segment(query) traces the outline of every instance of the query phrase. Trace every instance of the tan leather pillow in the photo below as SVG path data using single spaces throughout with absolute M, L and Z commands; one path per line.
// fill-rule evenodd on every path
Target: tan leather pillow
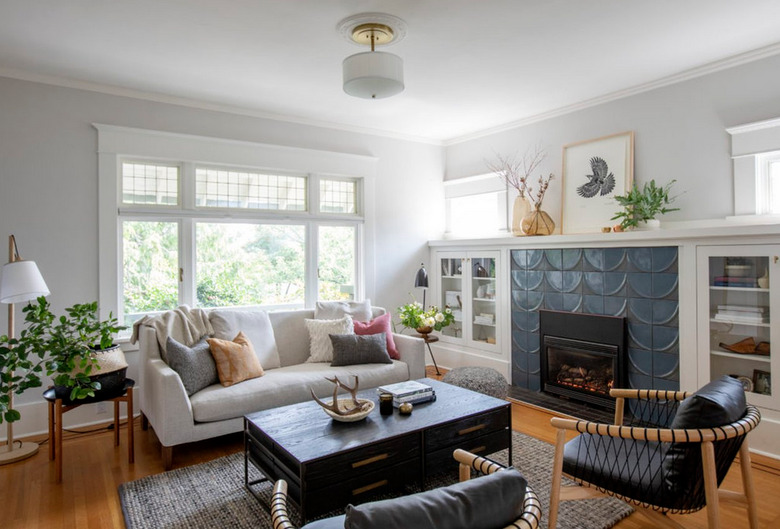
M 251 343 L 243 332 L 239 332 L 232 341 L 213 338 L 207 339 L 212 354 L 216 363 L 220 383 L 225 387 L 230 386 L 242 381 L 263 376 L 264 372 Z

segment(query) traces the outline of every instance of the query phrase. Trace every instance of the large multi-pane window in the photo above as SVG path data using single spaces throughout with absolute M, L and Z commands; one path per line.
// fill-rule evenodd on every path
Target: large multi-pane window
M 120 231 L 122 235 L 121 297 L 120 309 L 124 323 L 129 325 L 144 315 L 174 308 L 180 304 L 201 307 L 302 307 L 314 299 L 352 299 L 360 294 L 358 280 L 359 228 L 362 223 L 358 199 L 359 181 L 355 179 L 320 177 L 315 174 L 283 174 L 279 172 L 206 166 L 185 162 L 160 163 L 141 160 L 128 160 L 121 163 Z M 319 204 L 312 212 L 309 203 Z

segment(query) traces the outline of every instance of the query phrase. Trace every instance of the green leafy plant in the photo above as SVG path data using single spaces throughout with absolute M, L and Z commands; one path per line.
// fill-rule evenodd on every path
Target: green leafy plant
M 36 301 L 23 308 L 26 324 L 18 339 L 0 335 L 0 421 L 14 422 L 20 419 L 19 411 L 10 408 L 10 393 L 20 394 L 27 389 L 41 386 L 41 373 L 52 376 L 55 385 L 71 388 L 69 398 L 75 400 L 93 396 L 95 391 L 100 389 L 100 383 L 90 379 L 91 370 L 98 362 L 94 351 L 112 347 L 114 334 L 127 327 L 118 325 L 117 321 L 111 314 L 107 320 L 99 320 L 97 302 L 75 305 L 64 310 L 66 314 L 58 318 L 51 310 L 50 303 L 43 297 L 39 297 Z
M 454 316 L 451 309 L 447 307 L 442 310 L 435 306 L 430 306 L 427 312 L 420 303 L 415 301 L 398 308 L 401 324 L 408 328 L 414 329 L 430 327 L 438 331 L 454 322 Z
M 618 204 L 624 208 L 613 216 L 612 220 L 621 219 L 620 226 L 624 229 L 637 227 L 639 223 L 656 218 L 656 216 L 679 210 L 679 208 L 666 207 L 673 202 L 675 197 L 670 197 L 669 194 L 672 186 L 677 180 L 673 180 L 662 187 L 657 186 L 654 180 L 649 180 L 640 190 L 635 183 L 630 191 L 623 196 L 614 196 Z

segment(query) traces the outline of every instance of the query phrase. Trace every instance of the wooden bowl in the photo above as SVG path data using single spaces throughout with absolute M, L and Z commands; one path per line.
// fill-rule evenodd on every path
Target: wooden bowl
M 375 404 L 371 399 L 356 399 L 362 404 L 367 404 L 364 410 L 358 413 L 343 416 L 337 414 L 330 410 L 323 408 L 324 411 L 335 420 L 339 422 L 356 422 L 364 419 L 373 411 Z M 338 400 L 339 409 L 347 409 L 353 406 L 353 402 L 351 398 L 347 398 Z

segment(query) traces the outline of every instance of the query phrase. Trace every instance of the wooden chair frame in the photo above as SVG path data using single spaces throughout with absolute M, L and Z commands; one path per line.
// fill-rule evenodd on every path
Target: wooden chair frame
M 471 478 L 471 470 L 473 469 L 484 474 L 491 474 L 506 468 L 499 464 L 461 449 L 454 450 L 453 457 L 459 462 L 459 481 L 465 481 Z M 287 507 L 287 483 L 283 480 L 279 480 L 275 483 L 271 503 L 271 516 L 273 529 L 296 529 L 289 519 Z M 522 515 L 505 529 L 537 529 L 541 518 L 541 504 L 536 494 L 528 485 L 523 500 L 523 508 Z
M 681 401 L 692 394 L 688 392 L 650 390 L 612 389 L 609 394 L 616 399 L 615 420 L 613 425 L 562 418 L 551 418 L 551 425 L 558 429 L 553 467 L 549 517 L 549 527 L 555 529 L 560 501 L 583 499 L 606 496 L 617 497 L 629 503 L 659 527 L 685 529 L 682 525 L 669 518 L 667 512 L 686 513 L 695 511 L 677 511 L 629 498 L 563 473 L 563 455 L 567 431 L 575 431 L 594 435 L 668 443 L 679 442 L 699 443 L 701 447 L 705 494 L 709 529 L 720 529 L 719 499 L 746 505 L 750 529 L 758 529 L 758 516 L 751 470 L 750 454 L 746 437 L 740 447 L 739 454 L 743 488 L 743 493 L 724 490 L 718 490 L 714 447 L 713 442 L 746 435 L 760 423 L 760 414 L 754 406 L 748 404 L 745 416 L 734 423 L 710 429 L 677 429 L 647 428 L 623 426 L 625 399 Z M 575 480 L 579 485 L 562 487 L 562 476 Z

